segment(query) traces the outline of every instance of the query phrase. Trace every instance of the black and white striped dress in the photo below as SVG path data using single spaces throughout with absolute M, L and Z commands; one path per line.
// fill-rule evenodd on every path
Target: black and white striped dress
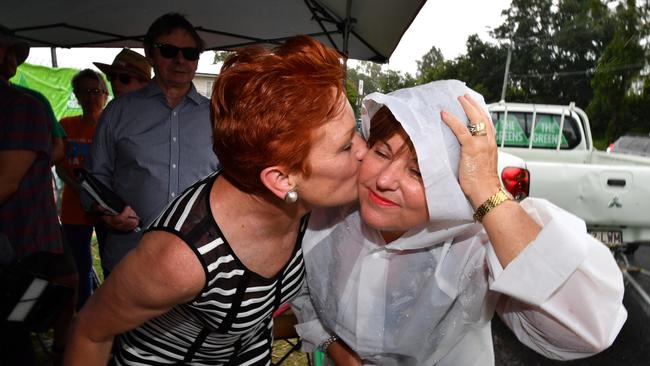
M 265 278 L 247 269 L 236 256 L 225 239 L 212 215 L 209 204 L 210 190 L 217 176 L 218 172 L 196 183 L 171 203 L 147 230 L 161 230 L 173 233 L 185 241 L 196 254 L 202 264 L 206 274 L 206 285 L 199 295 L 191 302 L 177 306 L 168 312 L 118 337 L 114 349 L 114 364 L 119 365 L 160 365 L 167 364 L 208 365 L 269 365 L 271 358 L 272 334 L 272 313 L 299 291 L 304 274 L 304 266 L 301 244 L 308 217 L 303 218 L 291 258 L 275 278 Z

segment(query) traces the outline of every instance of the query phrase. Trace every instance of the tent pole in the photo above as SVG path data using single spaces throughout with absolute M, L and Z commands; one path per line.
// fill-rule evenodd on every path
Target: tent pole
M 56 47 L 52 47 L 50 48 L 51 54 L 51 61 L 53 69 L 58 67 L 57 55 L 56 51 Z
M 347 57 L 349 54 L 349 36 L 351 29 L 351 8 L 352 0 L 347 0 L 346 5 L 346 14 L 343 33 L 343 51 Z
M 503 84 L 502 85 L 501 102 L 505 102 L 506 93 L 508 81 L 509 72 L 512 54 L 513 44 L 512 38 L 509 45 L 508 50 L 506 64 L 504 74 Z

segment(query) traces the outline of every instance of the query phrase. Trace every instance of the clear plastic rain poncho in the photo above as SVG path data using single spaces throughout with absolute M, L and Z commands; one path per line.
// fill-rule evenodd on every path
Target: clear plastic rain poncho
M 365 364 L 392 365 L 492 365 L 494 361 L 490 323 L 501 294 L 487 289 L 493 283 L 495 275 L 503 271 L 481 225 L 472 222 L 473 210 L 463 193 L 457 180 L 460 148 L 457 138 L 439 117 L 442 109 L 468 121 L 456 97 L 468 93 L 485 108 L 483 98 L 460 82 L 451 80 L 436 82 L 383 95 L 378 93 L 369 94 L 363 102 L 362 125 L 364 136 L 368 137 L 370 120 L 379 107 L 387 106 L 409 135 L 415 148 L 425 189 L 430 221 L 427 225 L 414 228 L 387 245 L 378 232 L 362 223 L 356 206 L 330 210 L 318 210 L 312 213 L 309 230 L 303 241 L 303 251 L 306 261 L 309 296 L 302 296 L 291 302 L 301 323 L 296 327 L 308 351 L 318 345 L 330 334 L 335 334 L 361 356 Z M 528 304 L 541 305 L 585 261 L 587 248 L 579 243 L 560 253 L 566 260 L 553 269 L 550 284 L 541 284 L 528 295 L 524 288 L 520 295 Z M 617 325 L 608 324 L 603 338 L 612 341 L 625 318 L 625 311 L 620 303 L 622 284 L 616 264 L 602 244 L 596 244 L 607 268 L 618 274 L 618 279 L 593 291 L 604 291 L 608 300 L 606 307 L 614 314 Z M 587 351 L 574 332 L 566 332 L 559 346 L 549 346 L 532 337 L 526 343 L 538 351 L 559 358 L 572 358 Z M 556 218 L 579 231 L 580 240 L 589 241 L 582 221 L 543 201 L 539 208 L 528 210 L 541 225 Z M 570 356 L 554 350 L 564 346 L 581 350 Z M 546 240 L 563 241 L 564 226 Z M 509 326 L 520 321 L 504 319 Z M 539 328 L 543 334 L 545 318 Z M 551 328 L 559 327 L 554 320 Z M 562 322 L 561 328 L 571 328 Z M 585 322 L 594 322 L 588 316 Z M 502 293 L 510 290 L 505 286 Z

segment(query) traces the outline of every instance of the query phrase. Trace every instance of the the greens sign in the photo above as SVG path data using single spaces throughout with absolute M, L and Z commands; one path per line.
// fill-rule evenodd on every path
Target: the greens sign
M 501 147 L 502 140 L 505 139 L 505 146 L 528 147 L 529 143 L 528 138 L 519 121 L 515 116 L 511 114 L 507 115 L 507 119 L 508 123 L 504 123 L 503 114 L 500 114 L 495 126 L 497 144 Z
M 559 136 L 561 139 L 561 143 L 560 147 L 569 147 L 566 139 L 560 132 L 560 122 L 555 118 L 560 116 L 543 115 L 539 115 L 533 132 L 533 147 L 540 147 L 553 148 L 557 147 Z M 564 120 L 566 124 L 568 121 Z
M 532 138 L 532 147 L 543 148 L 556 148 L 560 138 L 560 147 L 569 147 L 565 135 L 561 134 L 559 116 L 554 116 L 543 114 L 537 114 L 534 127 L 532 121 L 532 114 L 515 112 L 507 114 L 507 124 L 503 113 L 499 113 L 495 125 L 497 143 L 500 147 L 505 140 L 504 146 L 517 147 L 528 147 Z M 532 133 L 529 132 L 532 128 Z

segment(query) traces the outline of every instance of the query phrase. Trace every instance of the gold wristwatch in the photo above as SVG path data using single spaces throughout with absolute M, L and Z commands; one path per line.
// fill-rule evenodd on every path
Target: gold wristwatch
M 482 204 L 477 208 L 473 216 L 474 220 L 478 222 L 482 222 L 483 217 L 491 210 L 506 201 L 513 199 L 513 196 L 502 187 L 500 187 L 498 192 L 490 197 Z

